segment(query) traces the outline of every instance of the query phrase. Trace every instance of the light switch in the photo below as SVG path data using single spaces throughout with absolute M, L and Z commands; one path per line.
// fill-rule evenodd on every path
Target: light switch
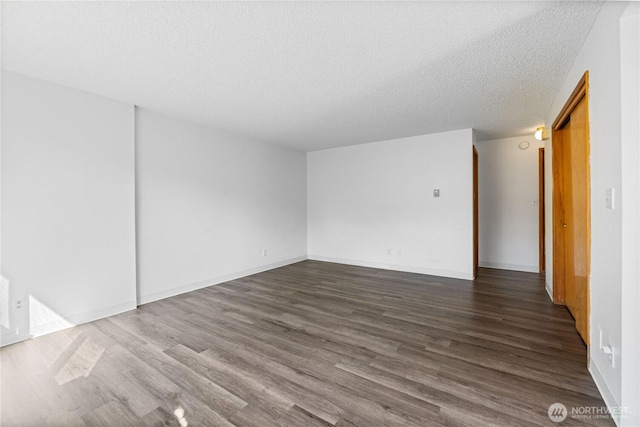
M 615 189 L 613 188 L 607 188 L 605 198 L 606 196 L 606 208 L 609 209 L 614 209 L 615 207 Z
M 440 197 L 440 190 L 438 189 L 434 189 L 433 192 L 433 197 Z

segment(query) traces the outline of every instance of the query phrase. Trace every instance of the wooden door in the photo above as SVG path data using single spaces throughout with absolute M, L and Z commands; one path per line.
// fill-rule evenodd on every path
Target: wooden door
M 479 264 L 479 233 L 478 216 L 479 216 L 478 205 L 478 152 L 475 146 L 473 148 L 473 246 L 473 270 L 474 278 L 476 277 Z
M 564 128 L 560 129 L 563 155 L 562 181 L 563 213 L 562 218 L 562 239 L 564 242 L 564 253 L 558 256 L 562 256 L 563 270 L 562 278 L 564 282 L 564 301 L 567 306 L 574 316 L 575 307 L 574 258 L 574 246 L 575 242 L 573 236 L 575 224 L 573 220 L 574 210 L 573 202 L 572 198 L 574 185 L 573 180 L 573 174 L 571 162 L 572 153 L 571 140 L 571 124 L 569 121 Z
M 565 145 L 570 153 L 565 152 L 565 158 L 569 164 L 564 168 L 565 182 L 570 184 L 570 188 L 565 187 L 565 192 L 570 195 L 570 205 L 565 214 L 565 222 L 568 226 L 565 230 L 565 258 L 568 258 L 565 265 L 565 274 L 567 286 L 565 290 L 566 304 L 576 320 L 576 327 L 585 342 L 588 343 L 588 300 L 589 250 L 589 164 L 586 121 L 587 120 L 586 99 L 584 96 L 571 112 L 569 122 L 565 129 L 568 129 L 570 143 Z
M 567 305 L 576 322 L 576 328 L 585 342 L 589 345 L 589 288 L 590 254 L 590 182 L 589 161 L 587 75 L 586 73 L 553 125 L 553 173 L 554 179 L 553 230 L 554 252 L 554 302 Z

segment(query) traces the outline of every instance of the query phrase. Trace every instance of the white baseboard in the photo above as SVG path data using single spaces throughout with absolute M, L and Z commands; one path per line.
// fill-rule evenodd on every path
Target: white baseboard
M 553 291 L 549 283 L 545 282 L 545 289 L 551 301 L 553 302 Z
M 498 269 L 507 270 L 528 272 L 539 273 L 539 267 L 537 266 L 512 264 L 491 262 L 487 261 L 479 261 L 479 267 Z
M 607 385 L 604 379 L 597 366 L 593 361 L 593 359 L 590 359 L 589 367 L 588 369 L 603 399 L 606 406 L 610 408 L 618 408 L 620 405 L 615 399 L 611 391 Z M 619 414 L 613 416 L 613 420 L 617 426 L 621 426 L 621 420 Z
M 454 271 L 435 269 L 430 269 L 419 267 L 391 264 L 349 259 L 329 257 L 317 255 L 308 255 L 308 259 L 312 260 L 328 262 L 381 269 L 414 273 L 467 280 L 473 280 L 473 273 L 469 273 Z
M 58 319 L 41 324 L 29 325 L 24 328 L 20 328 L 12 329 L 3 333 L 0 337 L 0 347 L 6 346 L 12 344 L 32 338 L 70 328 L 74 326 L 97 320 L 131 310 L 136 308 L 136 301 L 130 301 L 125 303 L 103 308 L 101 309 L 64 317 L 60 315 Z
M 138 305 L 146 304 L 155 301 L 189 292 L 244 277 L 266 271 L 281 267 L 306 260 L 306 255 L 293 258 L 237 272 L 185 285 L 179 286 L 166 290 L 145 295 L 138 295 Z
M 174 288 L 169 290 L 140 297 L 137 302 L 132 301 L 98 310 L 65 317 L 61 316 L 56 320 L 37 325 L 29 325 L 25 328 L 7 330 L 0 334 L 0 347 L 9 345 L 32 338 L 55 332 L 81 324 L 86 323 L 134 309 L 139 305 L 209 286 L 221 283 L 291 264 L 306 260 L 306 256 L 298 257 L 277 262 L 199 282 Z
M 30 338 L 30 335 L 22 333 L 18 333 L 13 329 L 0 334 L 0 347 L 2 347 L 16 343 Z

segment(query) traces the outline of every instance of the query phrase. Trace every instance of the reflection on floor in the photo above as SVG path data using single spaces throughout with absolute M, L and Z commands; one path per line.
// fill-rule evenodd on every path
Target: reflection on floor
M 546 425 L 550 424 L 547 410 L 552 403 L 562 402 L 567 408 L 604 405 L 586 369 L 586 349 L 573 326 L 573 320 L 565 308 L 553 305 L 545 293 L 543 281 L 538 274 L 482 269 L 475 282 L 318 262 L 307 261 L 155 302 L 126 313 L 6 347 L 1 350 L 2 425 L 138 425 L 309 426 Z M 569 419 L 563 425 L 613 425 L 609 419 Z

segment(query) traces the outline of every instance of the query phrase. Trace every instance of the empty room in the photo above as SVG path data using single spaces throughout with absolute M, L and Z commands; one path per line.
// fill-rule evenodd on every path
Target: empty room
M 0 280 L 0 426 L 536 426 L 541 425 L 640 426 L 640 54 L 639 2 L 537 1 L 324 2 L 1 1 Z

